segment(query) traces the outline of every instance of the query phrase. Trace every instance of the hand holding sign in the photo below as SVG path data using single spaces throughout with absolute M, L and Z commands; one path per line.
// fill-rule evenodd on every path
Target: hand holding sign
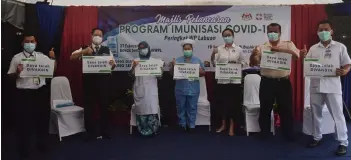
M 132 64 L 132 68 L 133 66 L 135 68 L 139 63 L 139 62 L 134 60 Z
M 55 55 L 54 48 L 50 48 L 52 49 L 49 51 L 49 56 L 51 59 L 55 59 Z
M 19 64 L 17 67 L 17 74 L 20 74 L 23 70 L 23 64 Z
M 94 50 L 90 47 L 92 46 L 89 46 L 83 50 L 83 55 L 92 55 L 93 51 Z
M 307 48 L 305 44 L 304 47 L 304 48 L 300 50 L 300 56 L 306 57 L 307 53 Z
M 253 51 L 253 54 L 257 54 L 261 52 L 259 46 L 256 46 Z
M 213 47 L 212 54 L 214 54 L 218 53 L 218 46 L 214 45 L 211 46 Z
M 273 52 L 280 52 L 281 51 L 279 47 L 273 46 L 271 48 L 272 53 Z
M 114 60 L 110 60 L 109 63 L 112 67 L 113 66 L 115 65 L 115 61 Z
M 347 73 L 345 69 L 337 68 L 336 69 L 336 75 L 339 76 L 343 76 L 347 74 L 345 73 Z

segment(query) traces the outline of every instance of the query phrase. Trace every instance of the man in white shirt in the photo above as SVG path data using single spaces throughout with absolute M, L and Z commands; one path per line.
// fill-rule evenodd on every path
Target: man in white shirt
M 84 113 L 85 127 L 87 131 L 88 135 L 86 140 L 90 140 L 99 138 L 110 139 L 110 135 L 107 133 L 108 127 L 108 115 L 109 97 L 108 92 L 109 88 L 109 81 L 112 75 L 108 73 L 101 73 L 97 74 L 83 74 L 83 89 L 84 109 Z M 116 66 L 113 56 L 108 47 L 101 45 L 103 38 L 103 31 L 97 27 L 92 30 L 92 44 L 81 48 L 73 52 L 70 58 L 72 60 L 80 60 L 82 56 L 110 56 L 111 58 L 110 63 L 112 71 Z M 97 106 L 100 114 L 98 124 L 93 121 L 94 108 Z
M 35 37 L 30 35 L 24 36 L 23 44 L 23 51 L 17 54 L 12 58 L 8 72 L 9 76 L 14 80 L 16 80 L 16 84 L 17 92 L 16 97 L 21 98 L 17 100 L 16 109 L 15 114 L 16 112 L 17 128 L 17 134 L 19 142 L 20 152 L 21 157 L 28 157 L 30 153 L 30 146 L 31 134 L 34 129 L 36 133 L 36 137 L 37 147 L 39 151 L 43 152 L 47 151 L 47 146 L 46 142 L 48 137 L 48 131 L 50 108 L 47 104 L 49 100 L 47 89 L 45 81 L 45 78 L 37 77 L 32 78 L 30 77 L 19 77 L 24 68 L 22 63 L 22 59 L 50 59 L 49 57 L 40 52 L 36 52 L 35 50 L 37 43 Z M 55 58 L 53 48 L 50 52 L 50 56 L 53 60 Z M 55 67 L 56 69 L 56 62 Z
M 322 59 L 326 61 L 331 63 L 336 64 L 336 76 L 334 77 L 311 78 L 310 93 L 310 105 L 312 110 L 313 116 L 313 137 L 312 141 L 308 145 L 308 147 L 315 147 L 319 145 L 322 139 L 321 127 L 322 119 L 322 110 L 325 103 L 335 122 L 335 137 L 340 143 L 336 152 L 337 155 L 345 155 L 347 151 L 348 142 L 347 129 L 345 118 L 343 112 L 342 85 L 341 85 L 340 76 L 344 76 L 350 71 L 350 67 L 351 61 L 349 56 L 345 45 L 339 42 L 332 40 L 333 31 L 332 28 L 332 22 L 325 20 L 319 23 L 318 30 L 318 34 L 320 42 L 312 46 L 309 51 L 307 55 L 303 55 L 307 58 L 315 58 Z

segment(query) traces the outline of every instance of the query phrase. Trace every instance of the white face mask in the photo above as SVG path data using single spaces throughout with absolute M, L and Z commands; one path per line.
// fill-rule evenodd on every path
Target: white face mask
M 102 37 L 98 36 L 93 36 L 92 39 L 93 43 L 97 45 L 100 45 L 102 41 Z
M 148 53 L 148 48 L 144 48 L 146 49 L 141 49 L 140 52 L 141 55 L 146 56 Z

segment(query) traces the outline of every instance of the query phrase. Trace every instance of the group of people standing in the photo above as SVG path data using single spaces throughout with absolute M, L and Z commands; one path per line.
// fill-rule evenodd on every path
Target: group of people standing
M 332 40 L 333 30 L 332 22 L 323 21 L 319 23 L 317 32 L 320 39 L 320 43 L 313 45 L 308 52 L 306 46 L 300 50 L 296 48 L 293 42 L 280 40 L 281 27 L 278 23 L 273 23 L 267 26 L 268 42 L 258 46 L 252 51 L 249 65 L 244 59 L 244 54 L 241 48 L 234 44 L 234 31 L 226 28 L 222 33 L 224 44 L 213 48 L 211 59 L 213 66 L 217 63 L 234 63 L 253 66 L 259 66 L 262 52 L 264 50 L 289 54 L 296 60 L 301 56 L 306 57 L 330 57 L 331 60 L 340 62 L 334 77 L 311 78 L 311 106 L 313 114 L 313 138 L 308 147 L 314 147 L 319 145 L 322 139 L 321 128 L 322 109 L 325 102 L 336 124 L 336 138 L 340 143 L 336 155 L 345 155 L 347 150 L 348 142 L 346 123 L 343 113 L 340 76 L 344 76 L 349 72 L 351 61 L 344 44 Z M 21 145 L 21 155 L 28 156 L 29 152 L 29 137 L 25 132 L 29 125 L 24 123 L 29 119 L 34 119 L 49 112 L 42 112 L 46 105 L 41 103 L 41 89 L 45 84 L 45 78 L 24 78 L 19 76 L 23 68 L 20 59 L 25 58 L 48 57 L 41 53 L 35 51 L 36 41 L 34 36 L 29 35 L 24 37 L 23 44 L 23 51 L 13 57 L 8 74 L 15 78 L 19 96 L 25 98 L 21 102 L 17 116 L 23 119 L 18 125 L 18 134 Z M 292 88 L 289 78 L 290 72 L 261 68 L 261 79 L 259 91 L 260 107 L 259 124 L 261 129 L 260 136 L 265 139 L 270 133 L 270 116 L 275 101 L 278 105 L 278 112 L 280 116 L 283 136 L 290 141 L 294 140 L 292 108 Z M 157 81 L 162 77 L 152 76 L 135 76 L 135 70 L 140 60 L 152 60 L 151 46 L 146 42 L 138 43 L 139 57 L 133 61 L 130 74 L 133 78 L 133 88 L 134 100 L 133 111 L 136 115 L 137 128 L 142 135 L 154 135 L 158 133 L 160 125 L 159 116 L 159 105 Z M 99 138 L 111 139 L 107 131 L 107 112 L 108 102 L 105 90 L 109 87 L 108 82 L 111 74 L 84 74 L 83 79 L 84 117 L 88 140 Z M 240 81 L 219 79 L 215 88 L 215 106 L 221 109 L 222 124 L 215 132 L 221 132 L 227 129 L 226 123 L 229 119 L 228 135 L 233 136 L 237 130 L 243 126 L 240 116 L 242 111 L 241 107 L 242 91 Z M 193 132 L 197 113 L 197 104 L 200 92 L 200 80 L 191 80 L 181 79 L 176 81 L 174 93 L 175 94 L 179 128 L 184 131 Z M 116 67 L 116 63 L 108 47 L 102 46 L 103 32 L 97 28 L 92 30 L 92 44 L 85 46 L 73 52 L 70 60 L 80 60 L 82 56 L 111 56 L 110 65 L 112 70 Z M 183 63 L 200 64 L 199 73 L 200 77 L 205 75 L 204 63 L 194 55 L 195 40 L 186 39 L 182 42 L 181 47 L 183 55 L 172 60 L 169 74 L 173 74 L 173 66 L 177 63 Z M 93 110 L 96 105 L 100 110 L 100 118 L 98 122 L 93 121 Z M 29 117 L 28 111 L 35 112 L 34 117 Z M 40 127 L 42 121 L 38 119 L 35 124 Z M 39 144 L 43 144 L 42 137 L 38 136 Z M 54 59 L 54 55 L 51 50 L 49 58 Z M 40 130 L 39 132 L 43 134 L 48 131 Z M 44 145 L 40 145 L 40 149 L 45 149 Z

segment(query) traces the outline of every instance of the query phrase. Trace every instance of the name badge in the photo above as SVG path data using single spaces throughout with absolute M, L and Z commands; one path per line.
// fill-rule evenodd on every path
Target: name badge
M 33 82 L 35 85 L 39 85 L 40 83 L 40 78 L 39 77 L 35 77 L 33 78 Z

